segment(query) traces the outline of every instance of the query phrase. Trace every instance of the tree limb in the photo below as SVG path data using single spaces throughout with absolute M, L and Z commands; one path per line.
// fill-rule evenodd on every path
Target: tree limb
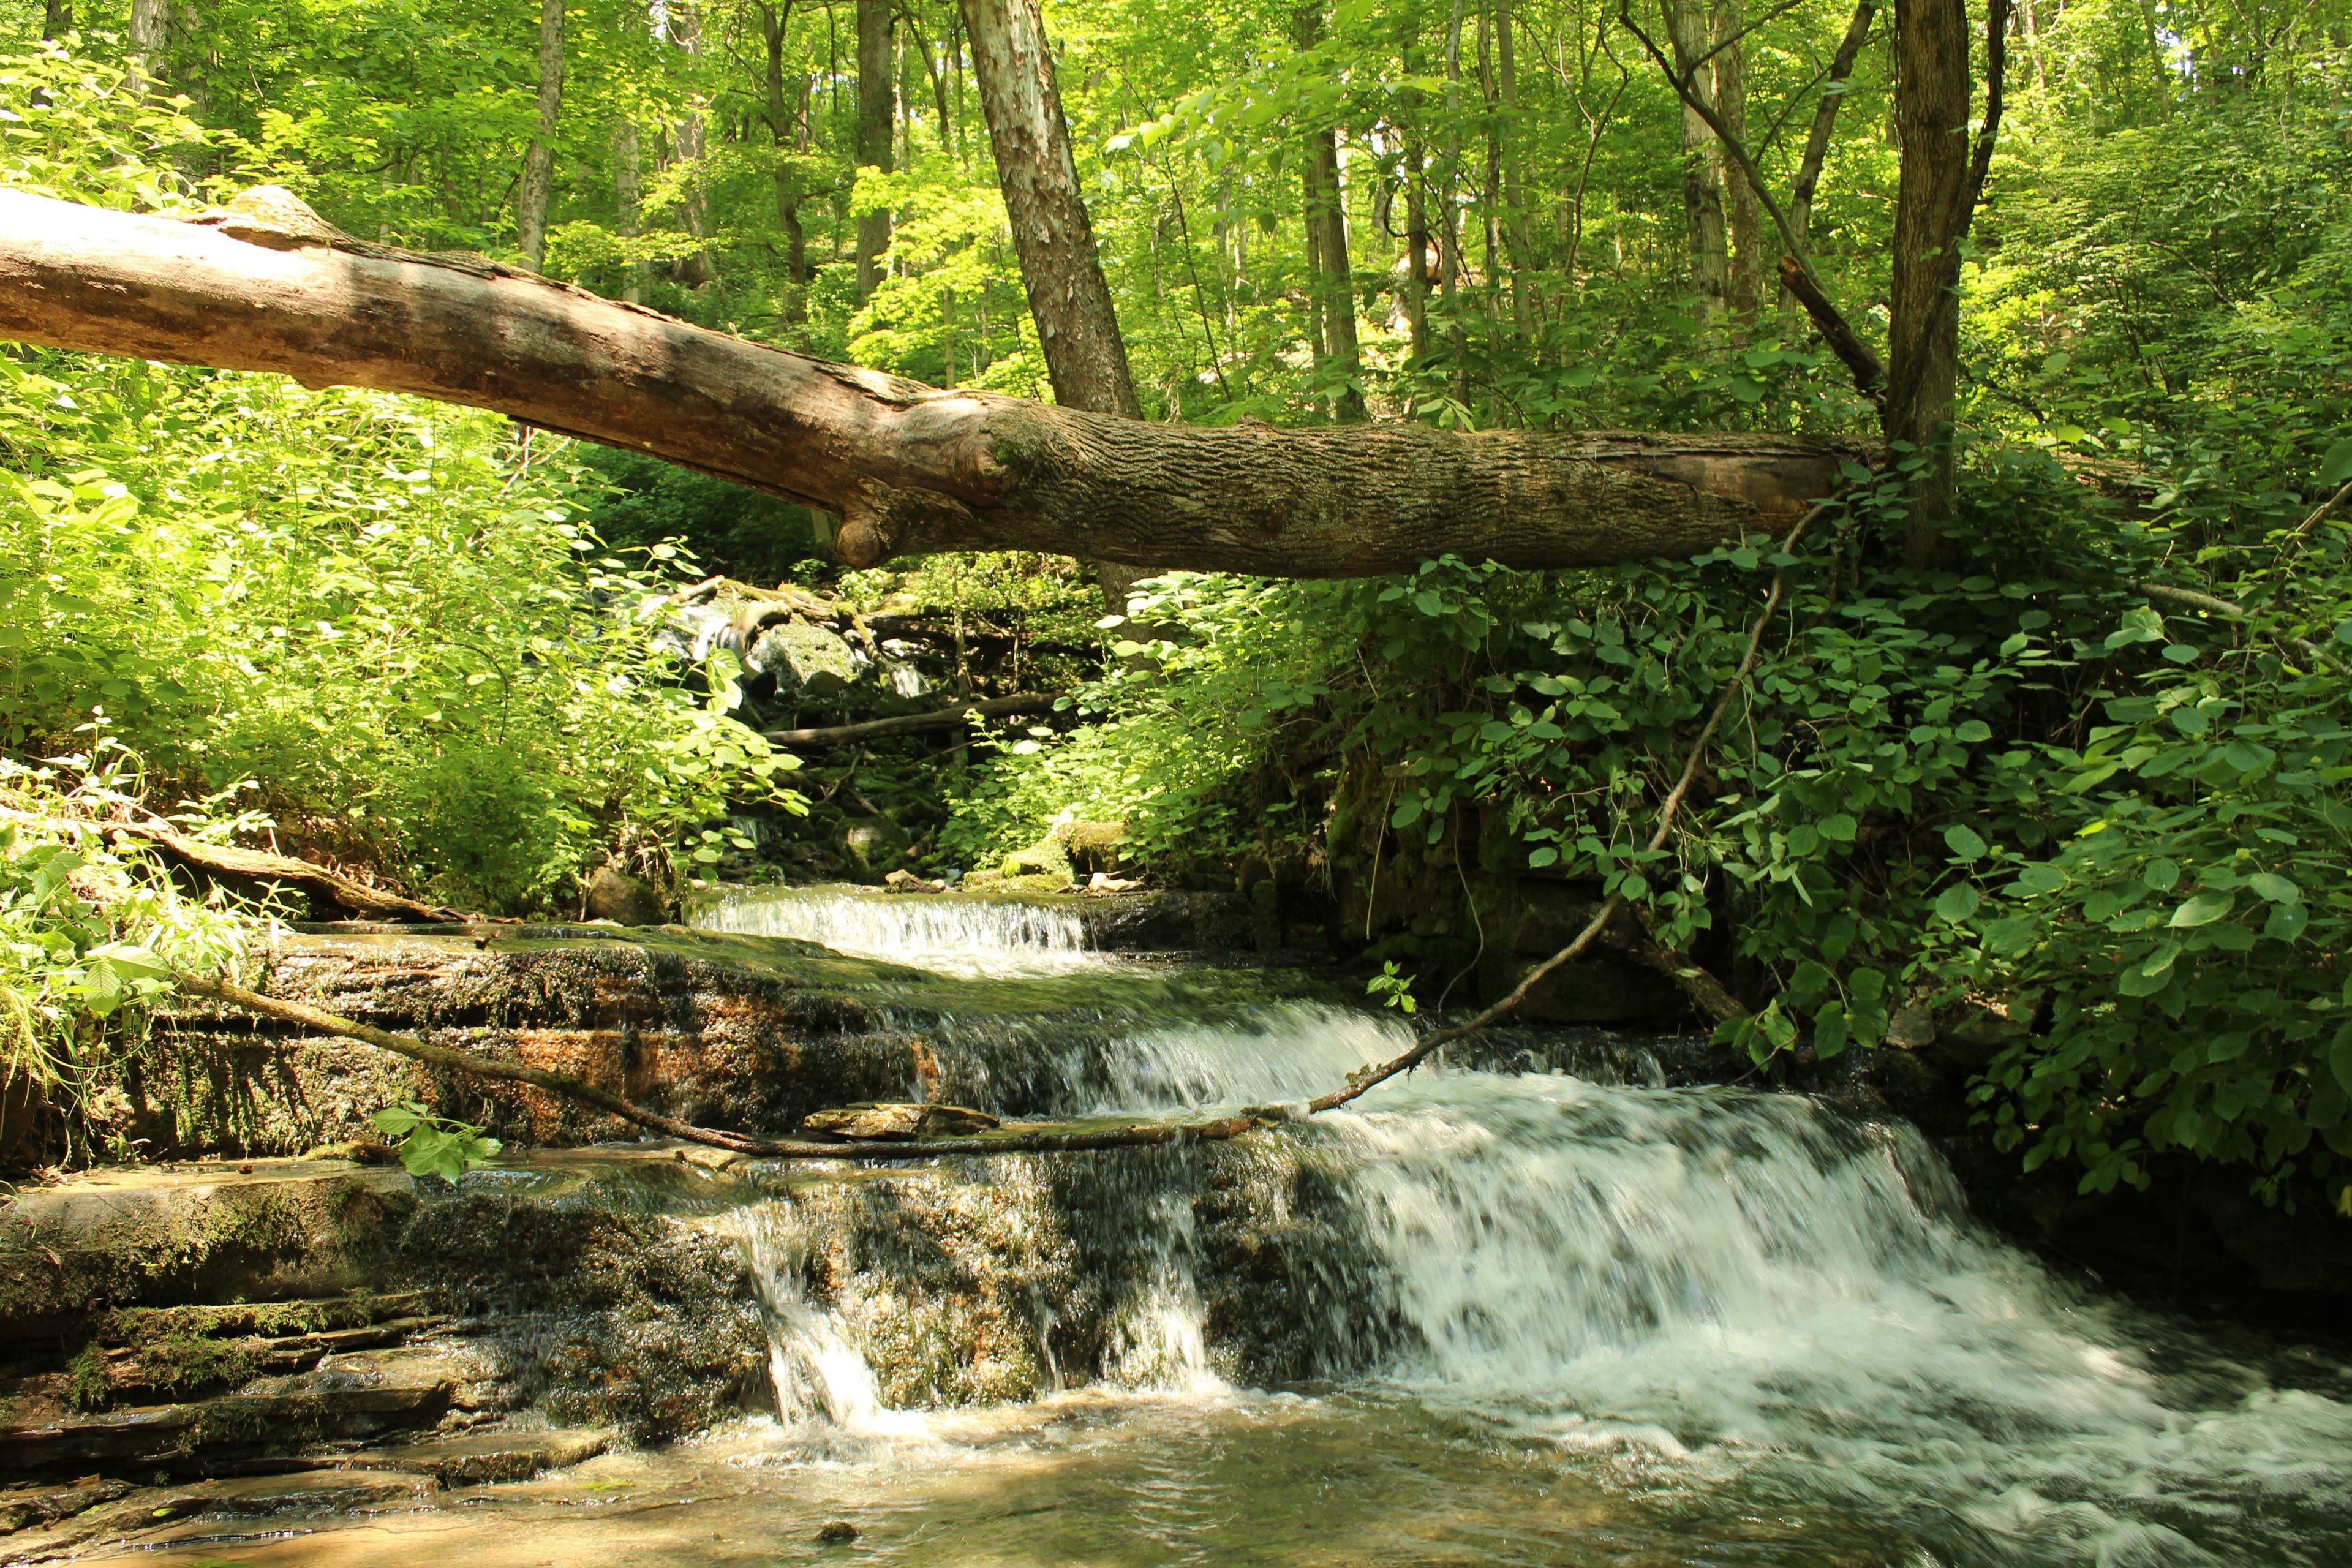
M 778 744 L 809 747 L 835 746 L 886 737 L 968 727 L 972 722 L 1049 710 L 1056 699 L 1045 694 L 1023 694 L 975 702 L 960 702 L 943 710 L 829 727 L 766 731 L 766 739 Z
M 1790 286 L 1818 323 L 1822 323 L 1825 337 L 1853 375 L 1859 390 L 1873 395 L 1886 381 L 1884 363 L 1832 302 L 1812 263 L 1808 247 L 1739 139 L 1730 134 L 1717 112 L 1684 73 L 1678 72 L 1666 54 L 1631 16 L 1631 0 L 1621 0 L 1620 22 L 1649 53 L 1685 104 L 1707 124 L 1717 142 L 1771 217 L 1787 250 L 1780 268 L 1785 281 L 1792 268 L 1804 279 L 1804 289 Z
M 1283 430 L 1249 423 L 1214 430 L 1150 423 L 978 392 L 942 391 L 869 370 L 814 361 L 468 258 L 415 255 L 341 237 L 287 195 L 268 219 L 234 212 L 209 225 L 109 211 L 0 191 L 0 339 L 292 375 L 310 385 L 354 384 L 493 409 L 542 428 L 636 450 L 840 514 L 836 552 L 852 565 L 949 549 L 1034 550 L 1140 565 L 1329 578 L 1406 570 L 1444 552 L 1528 569 L 1697 554 L 1749 532 L 1776 531 L 1835 484 L 1838 464 L 1862 448 L 1788 437 L 1451 432 L 1396 424 Z
M 1790 197 L 1790 222 L 1801 236 L 1809 234 L 1811 205 L 1829 148 L 1835 122 L 1843 104 L 1845 87 L 1870 31 L 1876 11 L 1876 0 L 1859 0 L 1832 59 L 1801 157 Z
M 1432 1031 L 1409 1050 L 1385 1063 L 1350 1075 L 1346 1086 L 1307 1103 L 1309 1114 L 1331 1110 L 1353 1100 L 1382 1082 L 1413 1068 L 1442 1047 L 1491 1025 L 1520 1006 L 1545 979 L 1588 951 L 1627 901 L 1622 891 L 1611 893 L 1574 940 L 1528 973 L 1510 994 L 1465 1024 Z M 1787 567 L 1776 568 L 1764 604 L 1752 623 L 1741 661 L 1722 691 L 1689 752 L 1679 777 L 1662 804 L 1656 826 L 1644 849 L 1653 854 L 1663 847 L 1671 836 L 1675 817 L 1735 698 L 1743 690 L 1759 656 L 1761 645 L 1785 591 Z M 1801 517 L 1780 545 L 1782 555 L 1791 551 L 1809 525 L 1829 509 L 1825 502 Z

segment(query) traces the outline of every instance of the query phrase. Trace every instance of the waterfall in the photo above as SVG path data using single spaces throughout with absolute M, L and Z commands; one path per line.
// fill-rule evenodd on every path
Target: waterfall
M 1230 1146 L 929 1168 L 863 1182 L 864 1208 L 840 1202 L 827 1223 L 849 1224 L 855 1278 L 823 1305 L 802 1289 L 793 1219 L 751 1247 L 776 1345 L 776 1388 L 787 1418 L 880 1433 L 910 1415 L 885 1407 L 890 1357 L 968 1355 L 967 1342 L 912 1343 L 909 1321 L 951 1322 L 929 1295 L 958 1271 L 1003 1269 L 974 1299 L 1056 1281 L 1027 1327 L 1035 1365 L 1169 1398 L 1230 1400 L 1246 1365 L 1305 1366 L 1327 1383 L 1332 1419 L 1361 1420 L 1367 1446 L 1401 1423 L 1432 1422 L 1601 1477 L 1629 1498 L 1672 1498 L 1710 1518 L 1810 1517 L 1825 1510 L 1919 1543 L 1911 1563 L 2158 1568 L 2344 1562 L 2352 1552 L 2352 1379 L 2339 1364 L 2230 1350 L 2180 1323 L 2090 1294 L 1979 1227 L 1941 1157 L 1907 1124 L 1864 1121 L 1802 1095 L 1602 1084 L 1557 1072 L 1493 1072 L 1427 1067 L 1339 1112 Z M 1304 1098 L 1410 1039 L 1401 1020 L 1320 1002 L 1274 1000 L 1160 1016 L 1146 1006 L 1066 1068 L 1076 1110 L 1126 1113 Z M 1038 973 L 1049 954 L 1076 955 L 1075 931 L 986 905 L 933 925 L 884 899 L 803 901 L 793 934 L 855 932 L 868 947 L 955 952 L 985 973 Z M 1089 1365 L 1057 1364 L 1081 1310 L 1096 1313 Z M 991 1212 L 1003 1215 L 1001 1236 L 969 1237 Z M 879 1202 L 880 1181 L 923 1201 Z M 950 1267 L 919 1260 L 961 1244 Z
M 1048 975 L 1071 973 L 1102 962 L 1084 948 L 1082 924 L 1074 910 L 1009 900 L 910 895 L 839 889 L 783 889 L 739 891 L 697 913 L 694 923 L 708 930 L 801 939 L 851 954 L 893 962 L 957 977 Z

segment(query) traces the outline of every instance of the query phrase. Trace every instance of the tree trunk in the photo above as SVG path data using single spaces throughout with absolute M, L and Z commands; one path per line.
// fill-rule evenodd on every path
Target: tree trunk
M 1056 400 L 1066 407 L 1140 417 L 1125 346 L 1077 177 L 1051 56 L 1035 0 L 961 0 L 977 81 L 1026 291 Z
M 159 94 L 163 87 L 163 59 L 168 45 L 169 0 L 131 0 L 127 86 L 136 93 Z
M 1689 276 L 1703 327 L 1712 327 L 1719 321 L 1729 298 L 1729 266 L 1721 150 L 1712 130 L 1698 110 L 1685 104 L 1681 118 Z M 1664 0 L 1664 14 L 1677 71 L 1689 80 L 1693 93 L 1712 107 L 1715 101 L 1708 23 L 1699 0 Z
M 1369 416 L 1361 389 L 1362 371 L 1353 282 L 1336 129 L 1328 126 L 1307 132 L 1304 138 L 1302 164 L 1305 196 L 1305 221 L 1313 265 L 1311 271 L 1328 367 L 1340 385 L 1332 405 L 1337 417 L 1347 422 Z M 1322 38 L 1324 24 L 1322 0 L 1312 0 L 1293 11 L 1294 39 L 1302 50 L 1313 48 Z
M 1788 212 L 1792 226 L 1801 240 L 1808 239 L 1813 201 L 1848 82 L 1876 15 L 1876 0 L 1859 0 L 1831 64 L 1800 163 Z
M 1763 300 L 1766 256 L 1760 209 L 1755 191 L 1745 178 L 1730 178 L 1726 192 L 1730 245 L 1727 298 L 1732 310 L 1744 324 L 1753 322 Z M 1728 136 L 1747 146 L 1746 93 L 1745 8 L 1740 0 L 1717 0 L 1715 15 L 1714 105 Z
M 785 269 L 786 284 L 780 311 L 786 321 L 797 323 L 806 320 L 805 234 L 799 215 L 800 190 L 797 167 L 786 156 L 797 151 L 798 129 L 797 102 L 786 93 L 782 63 L 792 0 L 784 0 L 781 6 L 761 0 L 758 7 L 765 50 L 764 113 L 779 159 L 773 176 L 778 221 L 786 242 Z
M 527 268 L 535 272 L 543 270 L 547 219 L 551 194 L 554 136 L 560 115 L 564 71 L 565 0 L 542 0 L 538 57 L 537 129 L 529 148 L 520 185 L 518 240 Z
M 1532 340 L 1538 310 L 1535 247 L 1520 174 L 1518 96 L 1513 0 L 1495 0 L 1499 42 L 1499 80 L 1501 109 L 1502 195 L 1507 227 L 1512 242 L 1512 292 L 1515 323 L 1522 339 Z
M 1907 526 L 1905 558 L 1916 570 L 1948 563 L 1954 554 L 1944 535 L 1951 507 L 1952 473 L 1948 445 L 1957 390 L 1958 247 L 1969 216 L 1968 124 L 1971 100 L 1970 31 L 1965 0 L 1896 0 L 1897 121 L 1901 162 L 1895 226 L 1885 431 L 1890 442 L 1906 443 L 1932 456 L 1929 468 L 1919 476 Z
M 710 231 L 708 199 L 700 167 L 706 149 L 706 131 L 698 102 L 690 102 L 674 132 L 676 162 L 691 166 L 680 198 L 679 210 L 687 232 L 698 241 L 708 240 Z M 700 56 L 703 48 L 703 16 L 692 0 L 672 0 L 667 12 L 670 41 L 690 56 Z M 690 289 L 698 289 L 712 281 L 717 270 L 709 247 L 705 246 L 671 264 L 673 279 Z
M 877 372 L 828 364 L 680 322 L 488 263 L 420 257 L 337 236 L 321 223 L 289 230 L 281 215 L 192 225 L 0 191 L 0 338 L 378 388 L 493 409 L 551 430 L 645 452 L 842 515 L 836 550 L 852 565 L 934 551 L 1023 548 L 1127 563 L 1302 576 L 1343 576 L 1402 571 L 1444 552 L 1526 568 L 1598 565 L 1657 555 L 1685 556 L 1785 522 L 1836 484 L 1836 464 L 1861 452 L 1797 437 L 1455 433 L 1403 426 L 1192 429 L 983 394 L 938 391 Z
M 1116 311 L 1079 185 L 1052 56 L 1036 0 L 961 0 L 962 16 L 971 44 L 973 67 L 1028 300 L 1057 403 L 1066 407 L 1138 419 L 1141 412 Z M 1096 566 L 1108 609 L 1124 615 L 1133 584 L 1165 568 L 1150 558 L 1079 552 Z
M 74 28 L 74 15 L 71 0 L 46 0 L 42 37 L 52 42 L 63 37 Z
M 888 174 L 895 170 L 894 140 L 897 104 L 894 15 L 891 0 L 857 0 L 857 76 L 856 151 L 858 166 Z M 888 247 L 892 222 L 887 211 L 875 211 L 858 216 L 856 250 L 856 287 L 859 300 L 869 298 L 880 278 L 880 258 Z
M 625 238 L 634 239 L 643 235 L 642 160 L 638 125 L 633 118 L 624 118 L 614 132 L 614 176 L 619 233 Z M 631 303 L 641 303 L 648 270 L 646 263 L 633 255 L 626 266 L 624 300 Z

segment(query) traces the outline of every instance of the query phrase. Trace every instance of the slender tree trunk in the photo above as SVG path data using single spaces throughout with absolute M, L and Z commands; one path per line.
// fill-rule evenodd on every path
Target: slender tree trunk
M 1703 328 L 1716 325 L 1728 301 L 1730 286 L 1722 153 L 1710 127 L 1697 110 L 1685 104 L 1681 113 L 1685 198 L 1690 280 Z M 1664 16 L 1677 69 L 1689 79 L 1694 94 L 1712 106 L 1715 101 L 1708 23 L 1699 0 L 1664 0 Z
M 2137 0 L 2142 24 L 2142 33 L 2151 65 L 2159 118 L 2170 115 L 2172 105 L 2173 78 L 2161 46 L 2158 26 L 2153 0 Z
M 213 223 L 183 223 L 0 190 L 0 340 L 296 375 L 311 385 L 357 384 L 493 409 L 545 428 L 639 450 L 842 515 L 836 550 L 852 565 L 942 550 L 1025 549 L 1147 564 L 1327 577 L 1396 572 L 1447 552 L 1529 568 L 1694 554 L 1744 534 L 1782 529 L 1830 487 L 1855 449 L 1794 437 L 1445 432 L 1402 424 L 1197 429 L 968 391 L 941 392 L 879 373 L 834 365 L 623 306 L 483 261 L 420 256 L 341 237 L 310 216 L 225 214 Z
M 1341 388 L 1334 399 L 1334 415 L 1343 420 L 1360 420 L 1368 416 L 1361 388 L 1362 371 L 1348 233 L 1336 128 L 1327 126 L 1307 132 L 1304 139 L 1305 219 L 1324 350 Z M 1324 24 L 1322 0 L 1313 0 L 1293 11 L 1294 38 L 1302 50 L 1312 48 L 1322 40 Z
M 1054 63 L 1037 0 L 961 0 L 974 69 L 1026 293 L 1057 404 L 1070 408 L 1140 419 L 1141 413 L 1123 339 L 1078 180 Z M 1132 584 L 1160 568 L 1090 553 L 1110 611 L 1125 615 Z
M 1533 234 L 1520 174 L 1519 148 L 1521 142 L 1515 33 L 1514 0 L 1495 0 L 1497 23 L 1501 123 L 1503 207 L 1512 244 L 1512 296 L 1515 323 L 1523 340 L 1532 340 L 1539 310 Z
M 2038 91 L 2046 97 L 2050 89 L 2049 75 L 2042 45 L 2035 0 L 2020 0 L 2021 21 Z M 2340 39 L 2337 45 L 2339 48 L 2345 47 Z
M 1078 179 L 1054 68 L 1036 0 L 961 0 L 977 80 L 1026 291 L 1057 402 L 1068 407 L 1140 417 L 1125 346 Z
M 635 239 L 643 234 L 642 161 L 638 125 L 633 118 L 624 118 L 614 131 L 614 176 L 619 233 L 625 238 Z M 633 255 L 626 267 L 624 300 L 631 303 L 642 302 L 648 272 L 647 263 Z
M 1760 208 L 1754 190 L 1745 178 L 1729 178 L 1726 188 L 1730 248 L 1727 296 L 1731 309 L 1744 325 L 1753 322 L 1764 299 L 1766 258 Z M 1746 48 L 1742 34 L 1747 25 L 1743 0 L 1717 0 L 1715 15 L 1714 106 L 1728 135 L 1748 146 L 1746 110 Z
M 699 100 L 691 101 L 673 131 L 674 163 L 687 166 L 688 175 L 680 199 L 680 216 L 688 233 L 698 241 L 707 241 L 711 232 L 702 165 L 706 150 L 706 129 Z M 700 7 L 690 0 L 670 0 L 667 26 L 671 42 L 691 57 L 702 54 L 704 19 Z M 674 280 L 689 289 L 699 289 L 716 278 L 716 264 L 707 244 L 672 264 Z
M 786 284 L 781 309 L 784 320 L 796 324 L 806 320 L 805 236 L 799 214 L 799 171 L 788 155 L 798 151 L 800 104 L 785 91 L 783 59 L 792 0 L 779 5 L 761 0 L 758 6 L 765 52 L 764 115 L 778 158 L 773 179 L 779 225 L 786 243 Z M 801 94 L 806 93 L 806 80 L 802 79 Z
M 957 152 L 953 121 L 950 110 L 947 84 L 929 43 L 922 30 L 916 12 L 910 8 L 907 14 L 913 47 L 919 55 L 932 94 L 939 119 L 938 132 L 940 150 L 952 155 Z
M 896 120 L 895 29 L 892 0 L 857 0 L 858 64 L 856 151 L 858 166 L 888 174 L 895 170 L 894 136 Z M 887 211 L 875 211 L 858 216 L 856 254 L 857 295 L 861 300 L 870 296 L 880 279 L 880 258 L 888 247 L 892 222 Z
M 1916 570 L 1946 564 L 1955 553 L 1944 534 L 1951 511 L 1952 470 L 1948 446 L 1957 391 L 1958 245 L 1968 224 L 1969 156 L 1968 124 L 1971 102 L 1970 32 L 1966 0 L 1896 0 L 1897 115 L 1901 163 L 1894 236 L 1885 431 L 1887 437 L 1933 455 L 1916 489 L 1906 541 L 1906 559 Z
M 527 153 L 520 194 L 519 246 L 528 268 L 535 272 L 543 270 L 547 221 L 551 194 L 554 139 L 560 115 L 564 75 L 565 0 L 542 0 L 538 57 L 537 128 Z
M 1429 225 L 1425 187 L 1427 174 L 1424 147 L 1417 130 L 1408 129 L 1403 138 L 1404 182 L 1406 217 L 1405 307 L 1412 353 L 1418 359 L 1427 355 L 1431 348 L 1427 305 L 1432 267 L 1432 235 Z
M 130 21 L 130 52 L 127 84 L 135 93 L 160 94 L 163 84 L 164 57 L 167 49 L 170 0 L 131 0 Z
M 70 0 L 46 0 L 42 37 L 46 39 L 53 41 L 62 38 L 74 28 L 74 10 Z
M 1789 214 L 1791 225 L 1801 239 L 1810 238 L 1810 221 L 1816 192 L 1848 82 L 1876 15 L 1876 0 L 1859 0 L 1830 66 L 1792 187 Z

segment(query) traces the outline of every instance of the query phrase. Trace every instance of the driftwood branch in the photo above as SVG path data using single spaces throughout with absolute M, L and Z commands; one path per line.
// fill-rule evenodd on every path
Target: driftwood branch
M 1611 894 L 1570 942 L 1528 973 L 1510 994 L 1463 1025 L 1435 1030 L 1423 1037 L 1412 1049 L 1387 1062 L 1351 1075 L 1344 1087 L 1307 1102 L 1308 1113 L 1321 1112 L 1350 1102 L 1381 1083 L 1412 1069 L 1444 1046 L 1492 1025 L 1520 1006 L 1543 981 L 1589 951 L 1627 902 L 1622 891 Z M 1785 592 L 1787 567 L 1776 567 L 1764 604 L 1752 623 L 1741 661 L 1724 688 L 1690 750 L 1682 772 L 1660 806 L 1658 821 L 1644 850 L 1654 854 L 1669 841 L 1677 815 L 1733 702 L 1743 690 L 1759 656 L 1763 641 Z M 1811 522 L 1829 510 L 1825 502 L 1801 517 L 1781 543 L 1780 553 L 1789 553 Z
M 564 1096 L 667 1137 L 756 1158 L 841 1160 L 873 1163 L 952 1155 L 1065 1152 L 1221 1141 L 1285 1119 L 1286 1112 L 1276 1108 L 1253 1108 L 1223 1117 L 1192 1121 L 1130 1124 L 1108 1127 L 1059 1126 L 1043 1129 L 1014 1124 L 984 1135 L 895 1142 L 830 1142 L 808 1139 L 766 1139 L 701 1127 L 654 1111 L 577 1078 L 491 1059 L 374 1026 L 310 1005 L 266 995 L 224 981 L 180 973 L 173 977 L 179 989 L 253 1014 L 370 1045 L 429 1067 L 491 1080 L 518 1083 Z
M 175 977 L 180 988 L 253 1013 L 368 1044 L 434 1067 L 497 1080 L 517 1082 L 566 1096 L 664 1135 L 758 1158 L 842 1160 L 874 1163 L 947 1156 L 1083 1152 L 1222 1141 L 1347 1105 L 1381 1083 L 1412 1069 L 1446 1044 L 1489 1026 L 1517 1010 L 1546 978 L 1587 952 L 1628 902 L 1620 891 L 1610 895 L 1573 941 L 1530 973 L 1509 994 L 1465 1024 L 1433 1030 L 1399 1057 L 1352 1074 L 1345 1085 L 1299 1106 L 1252 1106 L 1220 1117 L 1093 1127 L 1013 1125 L 976 1135 L 887 1142 L 843 1142 L 765 1139 L 702 1128 L 652 1111 L 572 1076 L 496 1061 L 361 1023 L 307 1005 L 269 997 L 225 982 L 184 973 Z M 1694 741 L 1678 778 L 1664 800 L 1646 851 L 1662 849 L 1734 700 L 1744 690 L 1785 591 L 1787 567 L 1776 568 L 1766 599 L 1750 626 L 1743 656 Z M 1693 994 L 1719 1017 L 1738 1016 L 1738 1004 L 1694 964 L 1692 976 L 1673 969 L 1678 981 L 1704 977 L 1716 998 Z M 1822 502 L 1801 517 L 1780 545 L 1785 555 L 1829 505 Z
M 338 235 L 283 192 L 270 198 L 268 218 L 236 213 L 203 224 L 113 211 L 0 191 L 0 339 L 294 376 L 310 385 L 361 385 L 496 410 L 535 426 L 646 453 L 840 515 L 835 551 L 852 565 L 939 551 L 1024 549 L 1143 566 L 1332 578 L 1405 570 L 1446 552 L 1525 569 L 1586 566 L 1697 554 L 1749 533 L 1775 532 L 1835 484 L 1840 462 L 1867 453 L 1854 445 L 1782 436 L 1443 431 L 1416 425 L 1192 428 L 921 384 L 866 369 L 815 361 L 472 258 L 405 253 Z
M 975 702 L 961 702 L 939 710 L 828 727 L 766 731 L 766 739 L 777 744 L 808 747 L 829 747 L 895 736 L 966 728 L 973 722 L 1049 710 L 1056 699 L 1046 694 L 1023 694 Z
M 443 906 L 432 905 L 362 883 L 310 862 L 263 851 L 202 842 L 158 823 L 94 823 L 110 837 L 136 838 L 155 846 L 171 858 L 212 873 L 271 882 L 292 883 L 362 917 L 400 921 L 435 922 L 459 921 L 470 918 L 461 911 Z

